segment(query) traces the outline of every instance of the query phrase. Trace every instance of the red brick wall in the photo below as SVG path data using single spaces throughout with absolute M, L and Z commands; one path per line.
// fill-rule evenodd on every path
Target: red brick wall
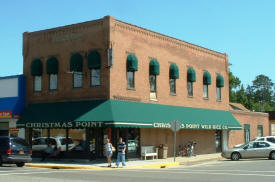
M 114 64 L 110 71 L 111 86 L 110 91 L 110 98 L 114 98 L 114 96 L 130 97 L 141 101 L 142 102 L 151 102 L 159 104 L 178 105 L 192 107 L 207 108 L 224 110 L 228 110 L 229 99 L 228 74 L 228 61 L 226 55 L 212 51 L 187 43 L 161 35 L 157 33 L 134 26 L 115 20 L 111 20 L 111 32 L 110 39 L 113 43 L 114 55 Z M 160 74 L 157 78 L 157 96 L 158 102 L 150 101 L 149 74 L 149 63 L 151 58 L 156 58 L 160 65 Z M 134 53 L 138 59 L 138 70 L 135 74 L 135 90 L 131 90 L 127 89 L 126 70 L 126 59 L 129 53 Z M 176 82 L 176 88 L 177 92 L 176 96 L 170 95 L 169 82 L 169 67 L 171 63 L 176 63 L 179 69 L 179 78 Z M 192 98 L 188 97 L 187 88 L 187 72 L 188 66 L 191 66 L 195 69 L 197 80 L 194 84 L 194 95 Z M 212 85 L 209 86 L 209 99 L 203 99 L 203 73 L 205 69 L 210 72 L 212 79 Z M 222 90 L 222 101 L 220 102 L 216 100 L 216 74 L 219 73 L 224 77 L 225 82 L 225 86 Z
M 242 126 L 243 128 L 244 126 L 244 124 L 250 124 L 250 138 L 251 140 L 256 137 L 258 136 L 258 131 L 257 129 L 258 125 L 263 125 L 263 132 L 264 136 L 266 136 L 270 134 L 269 123 L 268 118 L 268 114 L 264 113 L 255 113 L 249 112 L 235 111 L 231 111 L 235 117 L 240 123 Z M 240 130 L 233 130 L 229 131 L 228 147 L 230 148 L 237 144 L 241 144 L 244 143 L 244 129 Z
M 73 25 L 35 32 L 29 33 L 25 31 L 23 38 L 24 73 L 26 77 L 26 98 L 28 103 L 43 102 L 70 101 L 77 100 L 108 99 L 109 95 L 109 70 L 107 66 L 107 58 L 106 51 L 108 44 L 109 21 L 106 19 L 99 20 Z M 87 54 L 92 50 L 97 50 L 101 56 L 101 86 L 91 87 L 90 84 L 90 71 L 87 66 Z M 79 52 L 83 58 L 83 88 L 72 88 L 73 78 L 72 74 L 66 72 L 70 71 L 70 59 L 72 54 Z M 59 61 L 58 84 L 58 91 L 49 91 L 49 76 L 46 72 L 46 60 L 52 56 L 55 56 Z M 33 92 L 33 77 L 30 72 L 30 66 L 32 61 L 38 57 L 43 63 L 42 88 L 42 92 Z

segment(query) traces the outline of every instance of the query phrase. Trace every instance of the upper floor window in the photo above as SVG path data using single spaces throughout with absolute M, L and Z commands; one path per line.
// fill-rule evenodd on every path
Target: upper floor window
M 82 57 L 79 53 L 75 53 L 74 56 L 73 54 L 70 60 L 70 71 L 74 72 L 73 73 L 73 88 L 81 88 L 82 86 L 82 71 L 83 61 Z
M 42 70 L 43 72 L 42 65 L 42 61 L 40 59 L 36 59 L 32 61 L 31 66 L 31 74 L 33 77 L 33 87 L 34 91 L 42 91 Z
M 203 75 L 203 97 L 208 99 L 209 97 L 209 91 L 208 86 L 211 85 L 211 76 L 209 72 L 207 71 L 205 71 Z
M 101 74 L 100 70 L 101 66 L 101 59 L 100 54 L 96 51 L 91 51 L 88 55 L 88 67 L 90 70 L 91 74 L 89 75 L 91 75 L 90 82 L 91 80 L 90 85 L 93 86 L 99 86 L 101 81 Z
M 179 77 L 179 75 L 178 66 L 175 64 L 171 64 L 169 70 L 169 80 L 170 90 L 170 94 L 176 94 L 176 79 L 180 78 Z
M 130 89 L 134 89 L 135 87 L 135 71 L 139 70 L 138 69 L 138 61 L 137 57 L 133 54 L 129 54 L 127 57 L 126 70 L 127 68 L 127 88 Z
M 216 78 L 216 90 L 217 100 L 220 101 L 221 101 L 221 88 L 224 87 L 224 80 L 222 76 L 223 75 L 218 74 Z
M 49 89 L 52 90 L 57 90 L 58 86 L 58 60 L 54 57 L 52 57 L 48 59 L 46 63 L 46 69 L 48 75 L 49 73 Z
M 197 81 L 196 80 L 196 74 L 195 70 L 191 67 L 189 67 L 187 73 L 187 86 L 188 96 L 192 97 L 193 95 L 193 82 Z
M 42 91 L 42 76 L 34 76 L 34 91 Z
M 157 99 L 156 93 L 157 91 L 157 75 L 159 75 L 160 71 L 159 64 L 157 60 L 155 59 L 151 59 L 150 63 L 149 64 L 149 73 L 150 89 L 150 99 Z

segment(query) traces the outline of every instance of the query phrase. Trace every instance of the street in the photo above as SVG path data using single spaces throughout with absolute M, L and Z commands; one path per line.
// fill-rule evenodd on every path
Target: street
M 251 160 L 231 161 L 227 160 L 202 163 L 190 165 L 179 166 L 171 168 L 155 169 L 123 169 L 101 170 L 70 170 L 35 168 L 26 167 L 20 168 L 13 166 L 5 166 L 0 168 L 0 182 L 28 182 L 32 181 L 37 182 L 68 182 L 72 181 L 76 182 L 80 181 L 99 182 L 112 182 L 116 181 L 121 182 L 141 182 L 155 182 L 179 181 L 194 182 L 201 182 L 205 181 L 216 182 L 233 182 L 242 182 L 246 181 L 253 182 L 269 182 L 274 181 L 275 175 L 274 165 L 275 161 L 263 159 L 259 159 L 255 160 Z

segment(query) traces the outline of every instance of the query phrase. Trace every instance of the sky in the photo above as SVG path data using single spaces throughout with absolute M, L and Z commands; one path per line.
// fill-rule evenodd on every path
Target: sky
M 23 73 L 22 38 L 23 32 L 29 31 L 30 32 L 88 21 L 101 18 L 107 15 L 110 15 L 119 20 L 170 36 L 213 50 L 229 54 L 230 69 L 235 76 L 239 77 L 241 81 L 245 86 L 250 85 L 257 75 L 262 74 L 266 75 L 275 83 L 275 0 L 269 0 L 191 0 L 100 0 L 0 0 L 0 77 L 19 74 Z

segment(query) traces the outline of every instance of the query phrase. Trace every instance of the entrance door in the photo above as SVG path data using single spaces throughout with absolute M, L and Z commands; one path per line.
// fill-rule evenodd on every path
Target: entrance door
M 216 145 L 216 152 L 218 153 L 222 151 L 222 131 L 220 130 L 216 130 L 215 137 L 216 135 L 216 141 L 215 139 Z

